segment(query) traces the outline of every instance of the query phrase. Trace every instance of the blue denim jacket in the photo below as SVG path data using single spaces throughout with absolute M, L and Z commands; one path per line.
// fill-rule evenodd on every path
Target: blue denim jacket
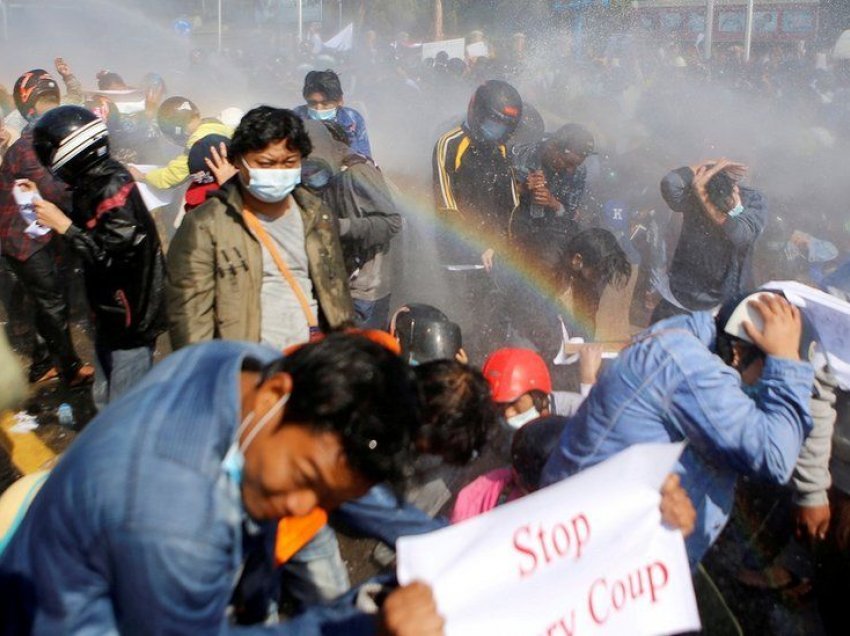
M 731 511 L 737 474 L 744 474 L 778 483 L 788 482 L 802 445 L 812 426 L 809 404 L 814 374 L 810 364 L 768 357 L 760 380 L 750 396 L 742 390 L 740 375 L 713 353 L 716 334 L 714 318 L 706 311 L 661 321 L 645 332 L 604 371 L 582 406 L 566 427 L 558 447 L 544 467 L 543 485 L 551 484 L 599 462 L 636 443 L 688 441 L 678 466 L 682 482 L 698 513 L 695 531 L 686 541 L 690 563 L 695 566 L 723 529 Z
M 188 634 L 259 633 L 308 634 L 326 633 L 329 625 L 352 618 L 344 608 L 318 610 L 285 624 L 270 627 L 240 628 L 227 626 L 225 612 L 242 563 L 243 511 L 240 492 L 222 470 L 222 460 L 233 440 L 241 414 L 240 371 L 247 356 L 265 364 L 279 355 L 274 350 L 244 343 L 216 341 L 182 349 L 159 364 L 140 383 L 100 413 L 70 447 L 44 485 L 0 561 L 0 633 L 19 634 Z M 355 620 L 370 623 L 371 617 L 359 616 Z M 357 632 L 348 625 L 340 633 Z

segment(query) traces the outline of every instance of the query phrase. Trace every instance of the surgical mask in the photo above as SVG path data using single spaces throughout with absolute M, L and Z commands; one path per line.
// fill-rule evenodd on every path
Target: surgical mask
M 489 141 L 494 142 L 498 142 L 507 136 L 508 130 L 508 126 L 505 124 L 496 120 L 490 119 L 486 119 L 481 123 L 480 128 L 483 137 Z
M 307 176 L 302 176 L 302 181 L 306 187 L 316 190 L 321 190 L 325 188 L 330 181 L 331 175 L 327 172 L 323 170 L 319 171 Z
M 301 181 L 301 167 L 290 169 L 263 169 L 250 167 L 243 159 L 242 163 L 249 172 L 249 182 L 243 184 L 253 197 L 267 203 L 274 203 L 282 201 L 290 194 Z
M 753 385 L 742 382 L 741 387 L 742 391 L 751 399 L 756 401 L 759 396 L 761 391 L 758 383 Z
M 517 415 L 507 418 L 507 422 L 510 427 L 515 430 L 520 428 L 526 424 L 540 417 L 539 411 L 534 406 L 530 409 Z
M 326 121 L 335 119 L 337 112 L 338 108 L 322 109 L 323 110 L 310 108 L 308 106 L 308 114 L 309 118 L 315 120 Z
M 288 393 L 279 399 L 254 427 L 243 443 L 240 439 L 255 418 L 255 412 L 250 413 L 242 422 L 235 433 L 234 441 L 223 459 L 221 467 L 235 485 L 241 486 L 245 459 L 244 454 L 257 435 L 266 425 L 269 421 L 275 417 L 285 405 L 290 397 Z
M 728 212 L 728 216 L 734 218 L 738 216 L 742 213 L 743 213 L 744 209 L 743 205 L 739 203 L 733 209 Z

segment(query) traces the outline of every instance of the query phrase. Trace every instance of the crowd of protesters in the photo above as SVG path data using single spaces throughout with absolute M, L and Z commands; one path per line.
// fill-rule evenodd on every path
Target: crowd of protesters
M 792 152 L 830 153 L 850 143 L 850 68 L 797 48 L 763 50 L 747 65 L 733 46 L 708 63 L 698 45 L 649 47 L 638 39 L 612 40 L 579 58 L 571 42 L 530 43 L 521 32 L 493 43 L 481 32 L 469 33 L 463 58 L 441 51 L 428 58 L 406 32 L 384 42 L 370 31 L 346 54 L 325 49 L 318 27 L 310 28 L 307 44 L 253 66 L 241 50 L 212 58 L 193 52 L 192 63 L 214 78 L 216 59 L 240 64 L 268 106 L 231 94 L 212 101 L 232 106 L 218 113 L 202 113 L 197 96 L 168 94 L 167 79 L 149 72 L 136 87 L 104 70 L 87 89 L 65 60 L 23 73 L 0 103 L 0 253 L 8 335 L 19 357 L 29 359 L 29 383 L 91 388 L 97 415 L 35 488 L 41 488 L 0 541 L 0 632 L 45 634 L 112 631 L 136 633 L 442 633 L 443 622 L 430 589 L 420 582 L 400 587 L 390 574 L 353 588 L 336 532 L 378 539 L 374 559 L 389 568 L 396 539 L 461 522 L 576 474 L 638 443 L 687 441 L 686 450 L 660 493 L 663 521 L 682 531 L 695 577 L 744 544 L 726 595 L 740 585 L 766 593 L 811 592 L 826 632 L 841 633 L 841 594 L 850 584 L 850 408 L 842 382 L 823 348 L 816 321 L 779 290 L 756 291 L 767 280 L 792 279 L 821 288 L 840 304 L 850 298 L 846 203 L 789 183 L 775 201 L 767 178 L 748 180 L 752 157 L 727 159 L 721 135 L 707 160 L 685 98 L 695 77 L 721 100 L 784 100 L 808 117 L 808 139 Z M 430 233 L 417 234 L 410 201 L 393 177 L 433 194 Z M 448 290 L 438 308 L 415 296 L 426 284 L 411 264 L 425 260 Z M 93 360 L 83 360 L 73 344 L 71 316 L 87 306 Z M 754 530 L 735 543 L 737 510 L 766 497 L 780 504 L 759 511 Z M 812 568 L 805 581 L 781 560 L 795 536 Z M 154 208 L 142 194 L 149 190 L 176 192 L 173 203 Z M 23 389 L 9 356 L 8 404 Z M 823 205 L 807 217 L 792 208 L 805 198 Z M 86 300 L 68 291 L 81 278 Z M 404 235 L 437 245 L 431 252 Z

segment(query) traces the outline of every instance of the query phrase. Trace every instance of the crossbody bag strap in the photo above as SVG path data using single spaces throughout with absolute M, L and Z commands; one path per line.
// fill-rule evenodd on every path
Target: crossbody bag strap
M 318 321 L 310 306 L 309 301 L 304 291 L 296 280 L 277 247 L 255 214 L 246 209 L 243 213 L 246 223 L 269 253 L 280 272 L 293 291 L 300 305 L 312 333 L 318 329 Z

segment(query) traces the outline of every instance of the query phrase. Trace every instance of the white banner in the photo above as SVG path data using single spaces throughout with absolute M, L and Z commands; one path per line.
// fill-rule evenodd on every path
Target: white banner
M 399 583 L 406 584 L 418 579 L 432 586 L 440 614 L 446 619 L 446 635 L 569 636 L 591 634 L 655 635 L 700 630 L 700 623 L 682 533 L 662 526 L 659 508 L 661 484 L 682 451 L 683 444 L 652 444 L 635 446 L 571 478 L 482 515 L 437 532 L 399 539 L 397 546 Z
M 446 52 L 450 58 L 458 58 L 463 59 L 465 55 L 465 38 L 457 38 L 459 39 L 446 40 L 422 43 L 422 59 L 435 58 L 438 53 L 442 51 Z
M 850 304 L 826 292 L 795 281 L 772 281 L 763 285 L 760 289 L 782 290 L 789 302 L 800 308 L 814 327 L 820 342 L 824 350 L 819 352 L 828 362 L 832 373 L 836 378 L 840 387 L 844 390 L 850 390 Z

